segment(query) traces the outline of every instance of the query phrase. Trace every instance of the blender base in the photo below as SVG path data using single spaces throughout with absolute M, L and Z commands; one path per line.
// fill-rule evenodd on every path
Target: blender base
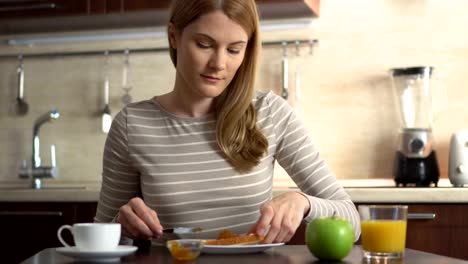
M 397 187 L 430 187 L 432 182 L 436 188 L 439 178 L 439 170 L 437 162 L 436 155 L 435 151 L 432 151 L 428 157 L 424 158 L 410 158 L 406 156 L 401 152 L 397 150 L 395 157 L 393 172 L 394 179 Z

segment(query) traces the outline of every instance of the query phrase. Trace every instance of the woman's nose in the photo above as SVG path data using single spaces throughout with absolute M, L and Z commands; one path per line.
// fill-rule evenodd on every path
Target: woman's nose
M 224 51 L 216 50 L 212 55 L 210 59 L 209 66 L 217 70 L 224 70 L 226 66 L 227 61 L 227 57 L 225 52 Z

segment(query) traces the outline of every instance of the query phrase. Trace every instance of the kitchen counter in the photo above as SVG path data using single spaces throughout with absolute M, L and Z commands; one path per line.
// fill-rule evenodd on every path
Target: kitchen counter
M 468 203 L 468 188 L 437 187 L 423 188 L 413 188 L 405 187 L 407 188 L 385 187 L 345 187 L 345 189 L 355 203 Z M 273 191 L 277 193 L 285 191 L 283 188 Z
M 395 187 L 394 179 L 364 179 L 338 180 L 342 185 L 355 203 L 429 203 L 464 203 L 468 204 L 468 186 L 460 188 L 454 187 L 447 178 L 439 179 L 438 187 Z M 289 190 L 298 190 L 295 188 L 278 188 L 273 191 L 277 194 Z
M 364 203 L 368 202 L 379 203 L 468 203 L 468 188 L 441 187 L 425 188 L 394 188 L 346 188 L 347 191 L 352 198 L 353 202 L 358 203 Z
M 48 188 L 46 189 L 35 190 L 33 189 L 16 189 L 10 190 L 0 189 L 0 202 L 93 202 L 98 201 L 100 189 L 88 188 Z
M 424 187 L 420 188 L 410 187 L 400 187 L 380 186 L 376 187 L 366 186 L 345 186 L 346 191 L 348 192 L 354 202 L 359 203 L 468 203 L 468 187 L 460 188 L 456 188 L 446 185 L 442 187 Z M 100 183 L 88 183 L 84 185 L 70 184 L 58 184 L 46 186 L 40 190 L 29 189 L 22 186 L 14 186 L 0 185 L 0 202 L 91 202 L 98 201 L 100 188 Z M 298 190 L 297 188 L 285 187 L 277 187 L 272 191 L 275 196 L 284 192 Z
M 84 183 L 52 183 L 44 184 L 42 189 L 35 190 L 24 185 L 12 184 L 0 184 L 0 202 L 95 202 L 99 200 L 100 183 L 96 182 L 86 182 Z

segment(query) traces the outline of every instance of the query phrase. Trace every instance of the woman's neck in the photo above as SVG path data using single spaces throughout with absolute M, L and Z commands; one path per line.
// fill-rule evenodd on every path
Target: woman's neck
M 214 111 L 214 98 L 193 98 L 192 96 L 185 94 L 179 94 L 175 88 L 174 90 L 166 94 L 161 95 L 156 97 L 155 100 L 167 111 L 177 116 L 184 117 L 196 118 L 206 116 Z

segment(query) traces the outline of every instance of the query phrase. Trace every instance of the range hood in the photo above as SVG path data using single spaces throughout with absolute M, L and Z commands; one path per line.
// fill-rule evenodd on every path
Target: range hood
M 155 9 L 150 11 L 145 11 L 91 15 L 69 16 L 60 17 L 30 18 L 20 18 L 0 19 L 0 35 L 12 35 L 38 33 L 53 33 L 77 31 L 103 30 L 145 28 L 156 27 L 164 27 L 168 19 L 168 9 Z M 318 0 L 300 0 L 272 1 L 259 1 L 257 3 L 262 23 L 267 23 L 272 21 L 313 19 L 318 17 L 318 8 L 319 4 Z

